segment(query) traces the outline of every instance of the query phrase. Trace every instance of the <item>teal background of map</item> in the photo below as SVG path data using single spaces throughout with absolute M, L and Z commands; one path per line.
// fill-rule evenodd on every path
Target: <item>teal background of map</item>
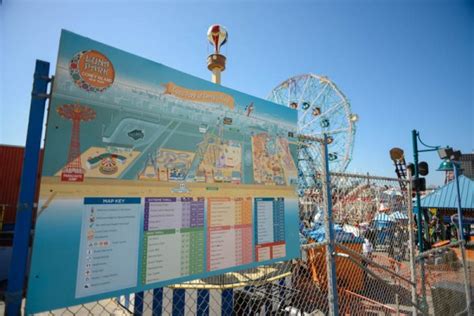
M 50 177 L 56 175 L 66 163 L 71 136 L 71 122 L 60 117 L 57 113 L 57 107 L 66 104 L 77 103 L 92 107 L 96 112 L 96 120 L 81 123 L 80 148 L 81 153 L 92 146 L 109 146 L 117 140 L 127 142 L 121 138 L 120 122 L 126 119 L 132 124 L 143 124 L 147 136 L 158 132 L 154 128 L 176 129 L 181 133 L 174 138 L 144 140 L 140 147 L 141 153 L 159 143 L 168 148 L 191 150 L 202 136 L 196 127 L 200 124 L 208 124 L 211 129 L 215 119 L 227 115 L 234 119 L 234 125 L 224 127 L 224 138 L 241 140 L 244 148 L 249 146 L 248 139 L 251 133 L 268 132 L 270 136 L 287 137 L 289 132 L 296 133 L 297 114 L 294 110 L 212 83 L 69 32 L 64 30 L 61 37 L 58 61 L 48 116 L 45 144 L 45 152 L 42 175 Z M 83 197 L 67 199 L 54 199 L 37 219 L 28 291 L 27 313 L 34 313 L 142 291 L 199 278 L 203 278 L 227 272 L 256 267 L 274 262 L 292 259 L 300 255 L 298 227 L 298 201 L 295 193 L 295 199 L 285 199 L 285 225 L 286 257 L 268 261 L 256 263 L 144 285 L 140 281 L 141 275 L 143 240 L 143 228 L 140 233 L 138 261 L 137 286 L 77 299 L 75 295 L 83 203 Z M 162 83 L 172 82 L 188 89 L 218 91 L 231 95 L 235 100 L 235 107 L 233 111 L 214 105 L 209 105 L 179 122 L 170 122 L 166 111 L 161 110 L 160 115 L 153 114 L 163 88 Z M 114 84 L 102 93 L 84 91 L 77 87 L 71 79 L 68 68 L 69 61 L 78 52 L 93 49 L 99 51 L 108 57 L 114 66 L 116 75 Z M 119 177 L 125 181 L 136 179 L 137 173 L 145 162 L 147 156 L 143 154 Z M 252 171 L 251 157 L 243 176 L 243 183 L 252 184 Z M 255 109 L 249 119 L 245 119 L 245 108 L 253 102 Z M 180 108 L 174 103 L 168 105 L 171 112 Z M 143 226 L 143 198 L 140 217 Z M 46 202 L 42 196 L 38 210 Z M 291 147 L 294 160 L 296 152 L 295 147 Z

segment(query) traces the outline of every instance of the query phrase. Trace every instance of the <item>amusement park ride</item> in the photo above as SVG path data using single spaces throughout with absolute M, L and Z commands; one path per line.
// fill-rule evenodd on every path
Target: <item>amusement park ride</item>
M 406 162 L 404 156 L 404 152 L 402 149 L 398 148 L 392 148 L 390 151 L 390 157 L 392 160 L 395 166 L 395 172 L 397 175 L 398 179 L 402 180 L 406 180 L 407 178 L 407 167 Z M 406 182 L 402 181 L 400 181 L 400 187 L 402 191 L 406 191 Z
M 268 97 L 268 100 L 297 110 L 298 119 L 297 126 L 298 152 L 298 174 L 297 191 L 300 198 L 300 212 L 305 212 L 304 208 L 313 209 L 321 202 L 322 194 L 322 181 L 320 177 L 323 172 L 323 154 L 321 150 L 321 143 L 325 136 L 328 147 L 329 167 L 332 172 L 344 172 L 351 160 L 358 116 L 352 112 L 350 104 L 347 98 L 337 86 L 328 77 L 312 74 L 305 74 L 292 77 L 286 80 L 273 89 Z M 208 40 L 215 50 L 208 57 L 208 68 L 212 73 L 211 81 L 217 84 L 221 84 L 221 74 L 225 69 L 226 57 L 220 53 L 220 49 L 227 41 L 228 34 L 225 28 L 219 25 L 212 25 L 208 31 Z M 219 289 L 224 288 L 240 287 L 250 282 L 264 282 L 269 279 L 266 270 L 258 268 L 258 273 L 253 273 L 255 278 L 249 278 L 245 271 L 234 272 L 233 276 L 239 278 L 239 282 L 226 282 L 226 274 L 221 278 L 211 278 L 204 280 L 197 280 L 176 285 L 175 288 L 214 288 Z M 220 118 L 214 127 L 202 127 L 203 139 L 199 144 L 194 159 L 185 177 L 198 177 L 192 170 L 196 169 L 206 157 L 210 146 L 219 147 L 222 137 L 224 120 Z M 280 265 L 274 265 L 272 280 L 283 279 L 292 273 L 284 268 L 280 271 Z M 253 102 L 245 107 L 245 116 L 250 117 L 255 109 Z
M 306 261 L 314 269 L 317 262 L 321 263 L 308 279 L 295 277 L 292 281 L 299 288 L 298 282 L 318 283 L 322 290 L 328 292 L 328 305 L 334 305 L 337 311 L 337 295 L 347 295 L 349 287 L 341 294 L 337 294 L 336 283 L 336 267 L 330 257 L 336 254 L 331 212 L 333 208 L 337 224 L 345 222 L 353 226 L 373 220 L 367 219 L 368 209 L 380 202 L 372 193 L 379 189 L 369 182 L 368 177 L 349 182 L 342 188 L 337 187 L 331 197 L 332 188 L 329 173 L 343 173 L 351 162 L 358 116 L 352 112 L 350 103 L 342 91 L 327 77 L 310 73 L 291 77 L 274 88 L 268 96 L 268 100 L 295 110 L 297 115 L 296 134 L 292 126 L 283 146 L 276 142 L 270 143 L 271 152 L 283 161 L 292 161 L 292 177 L 284 177 L 277 173 L 290 168 L 282 162 L 281 166 L 269 165 L 275 176 L 268 183 L 276 185 L 295 184 L 299 200 L 300 220 L 310 215 L 312 225 L 321 219 L 316 219 L 315 211 L 322 210 L 322 200 L 326 201 L 325 237 L 327 242 L 325 253 L 317 253 L 316 246 L 307 253 L 314 256 Z M 231 177 L 223 175 L 226 159 L 242 162 L 247 159 L 237 140 L 224 141 L 224 127 L 237 118 L 252 121 L 259 107 L 252 102 L 232 118 L 226 116 L 227 112 L 217 112 L 208 120 L 192 126 L 197 135 L 196 128 L 201 135 L 195 143 L 197 147 L 194 155 L 181 151 L 162 150 L 153 152 L 144 152 L 143 168 L 139 171 L 132 170 L 142 180 L 167 178 L 180 182 L 178 187 L 171 190 L 175 193 L 189 192 L 185 182 L 208 182 L 204 179 L 210 176 L 214 182 L 240 183 L 243 167 L 230 170 Z M 250 296 L 254 301 L 259 296 L 281 305 L 281 292 L 287 291 L 295 296 L 295 289 L 285 287 L 285 278 L 292 275 L 295 261 L 287 261 L 240 271 L 226 272 L 221 275 L 204 278 L 168 286 L 173 289 L 187 289 L 200 290 L 217 289 L 223 291 L 234 288 L 241 288 L 240 292 Z M 72 122 L 72 131 L 66 165 L 61 168 L 61 181 L 82 181 L 85 176 L 85 165 L 88 169 L 97 167 L 103 176 L 112 175 L 117 172 L 117 164 L 128 159 L 115 152 L 101 152 L 81 162 L 80 141 L 80 123 L 96 120 L 96 111 L 88 106 L 76 104 L 66 104 L 57 107 L 57 113 L 61 118 Z M 211 25 L 206 36 L 215 50 L 207 58 L 208 68 L 212 73 L 212 83 L 221 84 L 221 72 L 226 69 L 226 58 L 219 49 L 227 42 L 228 34 L 225 28 L 219 25 Z M 390 155 L 395 164 L 402 193 L 406 190 L 407 166 L 401 149 L 395 148 L 390 151 Z M 126 134 L 135 141 L 143 138 L 147 131 L 141 124 L 141 129 L 135 128 Z M 252 140 L 251 147 L 262 148 L 259 143 L 267 143 L 267 136 L 262 136 L 263 140 Z M 279 279 L 279 298 L 273 298 L 275 289 L 269 286 Z M 300 226 L 300 230 L 295 229 L 294 237 L 299 235 L 300 241 L 308 236 L 301 233 L 306 229 Z M 265 176 L 259 174 L 252 183 L 267 184 Z M 276 127 L 269 127 L 266 131 L 271 131 L 280 137 L 283 133 Z M 265 159 L 265 151 L 256 151 L 257 161 Z M 357 284 L 363 284 L 363 274 L 359 273 Z M 253 135 L 254 131 L 241 131 L 241 135 Z M 360 250 L 347 249 L 360 257 Z M 371 300 L 358 294 L 350 293 L 359 296 L 357 300 Z M 174 130 L 181 122 L 169 124 Z M 296 151 L 292 153 L 289 146 L 291 142 Z M 315 239 L 308 238 L 305 242 L 315 243 Z M 252 170 L 258 174 L 259 165 Z M 113 134 L 102 139 L 112 139 Z M 215 190 L 212 185 L 205 190 Z M 327 296 L 318 292 L 315 296 Z M 323 269 L 325 256 L 326 270 Z M 124 118 L 131 122 L 134 118 Z M 247 292 L 250 286 L 253 292 Z M 351 222 L 345 219 L 351 217 Z
M 286 80 L 273 89 L 268 98 L 270 101 L 290 107 L 298 111 L 297 134 L 310 139 L 322 138 L 326 134 L 328 138 L 328 147 L 329 167 L 331 172 L 341 172 L 345 171 L 351 159 L 358 116 L 352 113 L 349 101 L 336 85 L 326 77 L 313 74 L 305 74 L 292 77 Z M 321 183 L 317 176 L 321 174 L 322 165 L 322 157 L 320 145 L 317 141 L 306 141 L 299 144 L 298 162 L 299 176 L 298 190 L 301 194 L 319 188 Z
M 297 166 L 298 172 L 296 189 L 299 197 L 300 219 L 304 220 L 306 227 L 316 224 L 315 212 L 321 210 L 323 202 L 323 184 L 322 175 L 326 173 L 323 160 L 325 155 L 322 144 L 326 143 L 329 172 L 340 173 L 345 171 L 351 161 L 358 116 L 352 112 L 350 102 L 341 90 L 328 77 L 309 73 L 292 77 L 282 82 L 271 91 L 267 99 L 275 103 L 289 107 L 297 111 L 297 126 L 295 138 L 297 139 Z M 385 188 L 377 187 L 368 180 L 361 181 L 346 184 L 340 194 L 334 193 L 334 218 L 337 223 L 346 223 L 353 225 L 373 220 L 374 214 L 367 209 L 381 205 L 379 198 L 383 196 Z M 223 27 L 214 25 L 209 29 L 208 37 L 215 50 L 208 58 L 208 67 L 212 72 L 212 81 L 218 85 L 221 81 L 221 73 L 225 68 L 226 58 L 220 54 L 219 47 L 227 41 L 227 33 Z M 397 174 L 400 180 L 406 180 L 406 165 L 403 155 L 403 151 L 396 151 L 392 156 L 396 166 Z M 208 130 L 199 148 L 195 159 L 201 159 L 210 141 L 218 142 L 219 138 L 216 131 Z M 320 255 L 313 263 L 313 267 L 318 266 L 318 271 L 313 273 L 313 277 L 322 271 L 324 256 Z M 176 287 L 188 287 L 199 288 L 208 282 L 199 279 L 191 284 L 181 284 Z M 272 279 L 282 279 L 289 275 L 290 271 L 283 270 L 279 271 L 278 266 L 274 266 L 277 270 Z M 246 115 L 251 116 L 255 106 L 251 104 L 245 108 Z M 269 278 L 264 272 L 259 279 L 246 279 L 250 282 L 262 281 Z M 226 287 L 236 287 L 246 285 L 241 283 L 232 284 L 226 283 Z M 370 302 L 369 298 L 359 295 L 358 300 Z M 401 190 L 406 192 L 405 181 L 400 181 Z M 243 278 L 245 271 L 233 274 L 239 275 L 239 279 Z M 264 289 L 260 289 L 263 295 L 272 296 Z M 345 288 L 342 296 L 351 294 Z M 327 269 L 329 275 L 329 269 L 335 269 L 328 264 Z M 223 284 L 215 284 L 217 289 Z M 370 301 L 377 306 L 378 302 Z M 305 222 L 309 218 L 309 226 Z M 323 287 L 329 285 L 321 283 Z
M 306 139 L 298 144 L 298 193 L 303 199 L 320 189 L 321 183 L 319 177 L 323 168 L 320 144 L 314 139 L 322 139 L 325 134 L 328 140 L 328 152 L 330 172 L 344 172 L 351 161 L 358 115 L 353 113 L 349 101 L 342 91 L 328 77 L 312 74 L 304 74 L 292 77 L 284 81 L 272 90 L 267 99 L 271 101 L 297 110 L 298 114 L 297 133 Z M 219 25 L 212 25 L 209 29 L 207 35 L 209 40 L 215 51 L 208 56 L 208 68 L 212 73 L 212 81 L 218 85 L 221 81 L 221 72 L 225 70 L 226 58 L 220 52 L 220 47 L 227 42 L 228 34 L 225 28 Z M 199 147 L 197 158 L 201 160 L 210 140 L 219 139 L 212 131 L 208 131 L 203 142 Z M 251 104 L 246 107 L 246 115 L 250 116 L 255 106 Z
M 313 211 L 321 197 L 322 192 L 321 188 L 322 184 L 321 179 L 323 164 L 320 139 L 327 135 L 329 166 L 331 172 L 344 172 L 351 161 L 356 130 L 357 114 L 352 113 L 350 102 L 342 91 L 328 77 L 314 74 L 304 74 L 292 77 L 282 82 L 271 91 L 267 99 L 273 102 L 295 109 L 298 113 L 297 131 L 299 140 L 298 145 L 298 174 L 297 191 L 300 198 L 300 211 L 304 213 Z M 208 68 L 212 73 L 212 81 L 218 85 L 221 81 L 221 72 L 225 70 L 226 58 L 220 52 L 220 47 L 226 43 L 228 34 L 225 28 L 219 25 L 212 25 L 208 31 L 208 39 L 214 49 L 213 53 L 208 56 Z M 219 137 L 213 130 L 207 130 L 203 141 L 199 146 L 195 160 L 201 160 L 210 142 L 219 142 Z M 249 104 L 245 110 L 248 117 L 254 110 L 254 104 Z

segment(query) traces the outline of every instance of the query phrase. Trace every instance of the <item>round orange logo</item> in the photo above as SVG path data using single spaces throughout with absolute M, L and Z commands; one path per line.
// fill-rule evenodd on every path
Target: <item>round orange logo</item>
M 115 77 L 115 70 L 110 60 L 103 54 L 94 50 L 78 52 L 72 59 L 69 66 L 70 73 L 75 84 L 82 89 L 93 92 L 101 92 L 105 90 L 113 84 Z

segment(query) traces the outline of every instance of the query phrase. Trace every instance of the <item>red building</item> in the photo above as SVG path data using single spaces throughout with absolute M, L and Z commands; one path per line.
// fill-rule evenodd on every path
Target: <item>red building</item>
M 5 145 L 0 145 L 0 232 L 6 232 L 13 231 L 15 221 L 21 178 L 22 167 L 24 156 L 24 147 Z M 43 157 L 43 150 L 40 151 L 38 177 L 35 202 L 37 203 L 38 198 L 41 169 Z M 0 242 L 4 243 L 9 241 L 4 238 L 0 238 Z

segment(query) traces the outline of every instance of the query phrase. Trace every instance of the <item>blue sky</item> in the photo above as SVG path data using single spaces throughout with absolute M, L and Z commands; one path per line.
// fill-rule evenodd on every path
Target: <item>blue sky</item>
M 405 149 L 407 160 L 412 160 L 411 129 L 418 128 L 425 143 L 436 145 L 450 145 L 465 152 L 474 152 L 474 1 L 356 1 L 264 1 L 252 2 L 230 1 L 209 2 L 103 1 L 45 1 L 4 0 L 0 7 L 0 143 L 23 145 L 25 140 L 34 59 L 50 61 L 54 71 L 61 27 L 202 78 L 209 79 L 210 74 L 206 67 L 206 58 L 209 50 L 205 33 L 210 24 L 220 23 L 228 28 L 229 40 L 223 51 L 228 57 L 227 69 L 223 74 L 223 85 L 260 97 L 266 98 L 273 87 L 292 75 L 310 72 L 329 76 L 350 99 L 353 111 L 360 116 L 350 171 L 395 176 L 388 152 L 394 145 Z M 420 158 L 430 164 L 429 184 L 441 184 L 444 175 L 435 171 L 440 162 L 436 153 L 424 153 Z

